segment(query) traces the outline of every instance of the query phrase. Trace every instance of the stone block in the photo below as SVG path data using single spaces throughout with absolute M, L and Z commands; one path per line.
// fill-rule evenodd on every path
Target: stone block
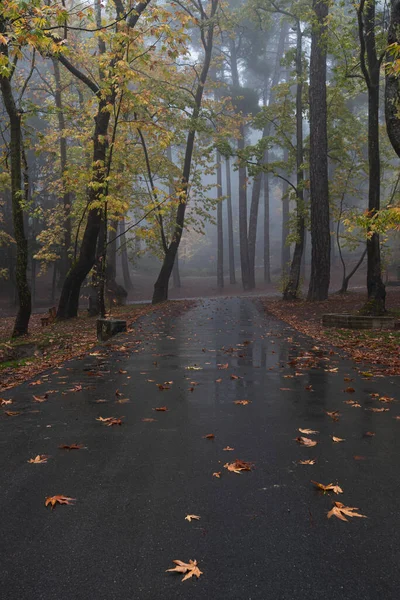
M 125 320 L 107 319 L 97 319 L 97 339 L 100 341 L 105 341 L 117 334 L 122 332 L 126 332 L 127 328 L 127 324 Z

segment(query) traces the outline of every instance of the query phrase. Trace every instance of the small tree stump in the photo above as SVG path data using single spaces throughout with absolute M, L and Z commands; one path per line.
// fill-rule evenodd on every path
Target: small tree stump
M 106 341 L 111 337 L 117 334 L 122 332 L 126 332 L 127 328 L 127 322 L 122 320 L 104 319 L 97 319 L 97 339 L 100 341 Z

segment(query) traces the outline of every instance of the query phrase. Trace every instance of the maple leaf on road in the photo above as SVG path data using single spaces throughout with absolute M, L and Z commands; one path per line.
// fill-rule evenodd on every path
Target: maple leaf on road
M 109 426 L 118 425 L 122 425 L 122 421 L 121 419 L 125 417 L 118 418 L 110 417 L 106 418 L 100 417 L 95 419 L 101 422 L 105 424 L 103 425 Z
M 210 440 L 215 438 L 215 435 L 211 433 L 212 434 L 208 434 L 204 436 L 203 435 L 203 439 L 210 439 Z
M 194 576 L 198 578 L 203 574 L 200 570 L 197 565 L 197 561 L 189 560 L 189 564 L 179 560 L 172 561 L 177 565 L 173 568 L 167 569 L 166 572 L 174 572 L 186 574 L 182 579 L 182 582 Z
M 12 404 L 12 400 L 10 399 L 6 399 L 0 398 L 0 406 L 4 406 Z
M 318 432 L 320 431 L 309 429 L 305 429 L 299 428 L 298 431 L 304 434 L 311 435 L 320 433 Z
M 221 472 L 214 472 L 212 475 L 212 476 L 217 478 L 221 478 Z
M 308 459 L 306 460 L 300 460 L 298 464 L 305 465 L 314 465 L 316 463 L 315 459 Z
M 71 450 L 78 450 L 84 448 L 84 445 L 82 444 L 71 444 L 69 445 L 63 444 L 59 446 L 60 449 Z
M 193 520 L 200 520 L 200 516 L 191 514 L 187 514 L 189 515 L 186 515 L 185 520 L 189 521 L 190 523 Z
M 67 497 L 63 495 L 56 495 L 51 497 L 47 497 L 45 501 L 45 506 L 51 505 L 51 506 L 52 511 L 57 503 L 62 504 L 71 505 L 74 500 L 75 502 L 75 498 Z
M 35 464 L 47 463 L 48 458 L 47 455 L 37 455 L 35 458 L 31 459 L 29 459 L 28 463 Z
M 345 517 L 354 517 L 367 518 L 366 516 L 359 513 L 353 512 L 359 510 L 357 507 L 350 507 L 346 506 L 340 502 L 334 502 L 333 508 L 328 512 L 327 517 L 329 520 L 332 516 L 336 516 L 339 519 L 347 522 L 349 520 Z
M 234 462 L 225 464 L 224 467 L 225 468 L 229 471 L 239 474 L 243 471 L 251 471 L 252 469 L 253 463 L 248 462 L 240 460 L 241 459 L 236 459 Z
M 234 448 L 229 446 L 227 446 L 223 448 L 223 451 L 234 451 Z
M 12 411 L 9 410 L 5 411 L 5 413 L 6 415 L 11 417 L 13 416 L 17 416 L 21 414 L 20 411 Z
M 159 407 L 153 408 L 154 411 L 163 412 L 169 411 L 167 410 L 169 409 L 165 406 L 161 406 L 163 407 Z
M 309 438 L 302 436 L 298 436 L 300 437 L 295 438 L 295 442 L 296 441 L 301 445 L 308 446 L 306 447 L 311 447 L 317 445 L 318 442 Z
M 33 398 L 34 402 L 41 403 L 46 401 L 49 395 L 45 394 L 41 396 L 39 396 L 33 395 Z
M 340 486 L 336 484 L 336 485 L 331 483 L 326 485 L 320 483 L 313 480 L 311 480 L 311 484 L 312 482 L 316 487 L 324 492 L 328 492 L 331 491 L 337 494 L 343 493 L 343 491 L 341 487 Z
M 330 411 L 332 412 L 326 411 L 326 414 L 334 420 L 334 421 L 338 421 L 340 416 L 341 416 L 338 410 L 334 410 L 336 411 Z
M 248 400 L 237 400 L 233 402 L 234 404 L 239 405 L 247 405 L 252 402 Z
M 331 436 L 333 442 L 337 443 L 342 442 L 346 441 L 345 440 L 344 438 L 340 438 L 335 436 Z

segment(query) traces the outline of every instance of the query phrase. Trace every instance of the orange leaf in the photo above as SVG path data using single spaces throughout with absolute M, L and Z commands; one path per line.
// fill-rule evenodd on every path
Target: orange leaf
M 185 563 L 179 560 L 175 560 L 173 561 L 176 565 L 174 568 L 166 570 L 166 572 L 175 572 L 179 573 L 186 574 L 181 580 L 184 581 L 195 575 L 198 579 L 202 573 L 203 574 L 200 570 L 197 565 L 197 561 L 190 560 L 189 563 Z
M 57 503 L 62 504 L 71 505 L 72 502 L 75 501 L 75 498 L 67 497 L 63 495 L 56 495 L 51 497 L 47 497 L 45 501 L 45 506 L 51 505 L 51 506 L 52 511 Z

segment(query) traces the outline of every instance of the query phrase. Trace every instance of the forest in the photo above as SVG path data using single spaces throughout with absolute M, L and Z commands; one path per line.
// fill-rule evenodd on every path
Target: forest
M 168 300 L 169 288 L 184 285 L 185 277 L 195 274 L 214 282 L 218 293 L 225 289 L 249 292 L 271 285 L 287 300 L 324 301 L 332 291 L 345 294 L 355 274 L 365 293 L 364 315 L 386 314 L 386 284 L 400 281 L 400 1 L 368 0 L 145 0 L 137 3 L 130 0 L 3 0 L 0 7 L 0 305 L 3 315 L 15 315 L 12 337 L 27 335 L 32 309 L 55 305 L 57 320 L 71 319 L 87 307 L 91 315 L 105 316 L 111 305 L 127 302 L 142 276 L 152 279 L 154 305 Z

